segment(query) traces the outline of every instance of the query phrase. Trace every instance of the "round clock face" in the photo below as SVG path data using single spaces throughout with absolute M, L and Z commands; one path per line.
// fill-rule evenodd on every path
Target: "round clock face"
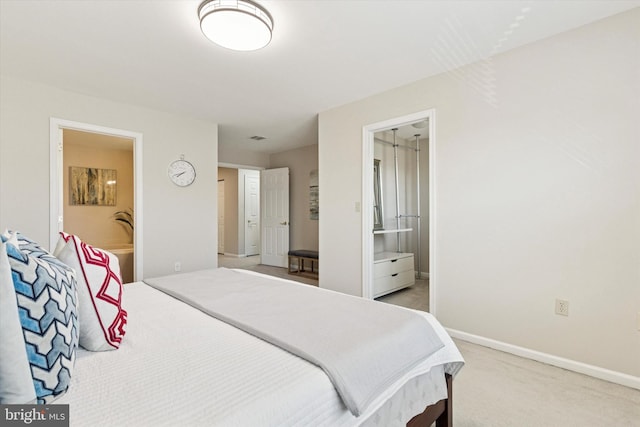
M 168 170 L 168 174 L 171 180 L 177 185 L 182 187 L 190 185 L 195 179 L 196 174 L 195 169 L 191 163 L 185 160 L 176 160 L 170 164 Z

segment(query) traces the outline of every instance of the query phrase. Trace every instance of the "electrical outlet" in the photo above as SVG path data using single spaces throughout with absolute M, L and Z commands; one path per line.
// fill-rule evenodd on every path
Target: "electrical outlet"
M 180 272 L 181 270 L 181 263 L 179 262 L 175 262 L 174 267 L 174 271 L 176 272 Z
M 555 308 L 555 313 L 558 315 L 568 316 L 569 314 L 569 301 L 566 300 L 556 299 Z

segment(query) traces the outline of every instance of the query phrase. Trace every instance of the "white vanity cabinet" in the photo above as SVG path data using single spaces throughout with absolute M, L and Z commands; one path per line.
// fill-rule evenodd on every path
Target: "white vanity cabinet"
M 411 286 L 415 283 L 414 260 L 414 253 L 385 252 L 374 253 L 374 265 L 373 296 L 374 298 Z

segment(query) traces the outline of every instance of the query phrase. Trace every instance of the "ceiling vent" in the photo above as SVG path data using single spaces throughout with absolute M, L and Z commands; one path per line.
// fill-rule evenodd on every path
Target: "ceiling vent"
M 253 135 L 255 136 L 251 136 L 249 139 L 257 141 L 260 141 L 266 139 L 266 137 L 257 135 Z

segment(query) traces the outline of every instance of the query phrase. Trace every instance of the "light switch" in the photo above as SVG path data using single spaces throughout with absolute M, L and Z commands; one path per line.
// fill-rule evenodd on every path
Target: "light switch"
M 355 202 L 355 212 L 360 212 L 361 205 L 360 202 Z

